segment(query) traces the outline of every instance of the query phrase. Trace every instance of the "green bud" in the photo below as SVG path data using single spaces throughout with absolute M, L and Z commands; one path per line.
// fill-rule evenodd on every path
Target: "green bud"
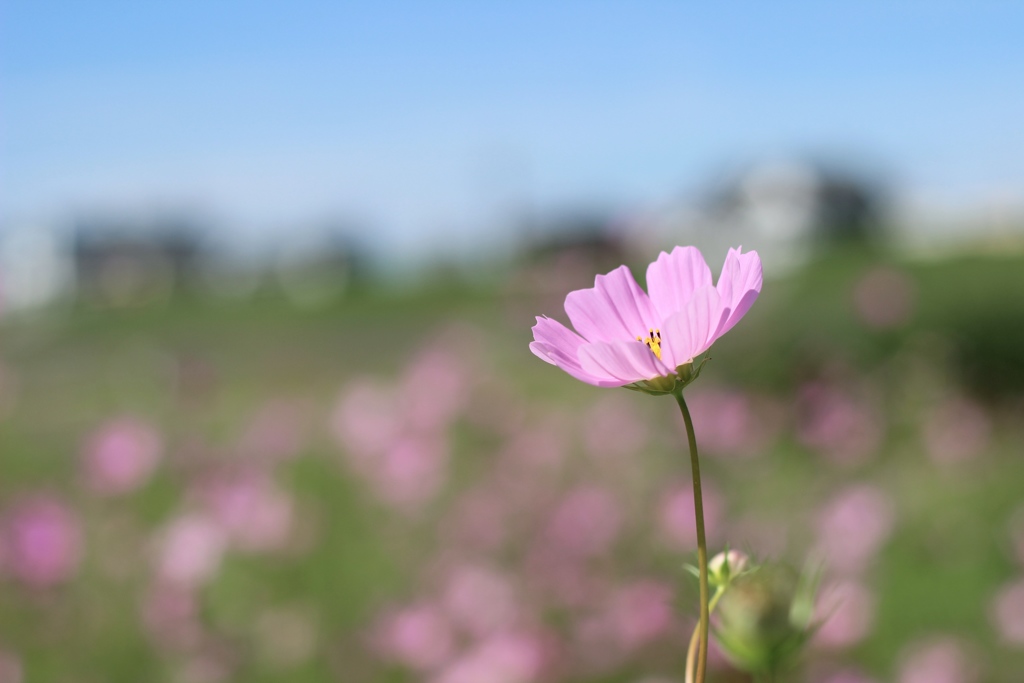
M 814 586 L 790 567 L 778 564 L 762 566 L 732 578 L 717 607 L 718 622 L 715 634 L 723 650 L 738 668 L 754 674 L 775 673 L 790 666 L 812 633 L 805 612 L 809 590 L 812 602 Z

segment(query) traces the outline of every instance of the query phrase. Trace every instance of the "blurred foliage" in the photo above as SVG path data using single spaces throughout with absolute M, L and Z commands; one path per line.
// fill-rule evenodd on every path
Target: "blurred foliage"
M 0 650 L 21 659 L 26 681 L 418 681 L 372 653 L 367 635 L 380 609 L 415 596 L 441 542 L 437 519 L 460 490 L 485 474 L 510 435 L 475 419 L 456 418 L 451 434 L 452 480 L 419 514 L 402 515 L 382 504 L 345 465 L 328 427 L 339 392 L 360 376 L 399 386 L 400 371 L 425 343 L 469 337 L 484 357 L 488 386 L 475 409 L 522 414 L 518 429 L 528 433 L 546 420 L 574 420 L 610 392 L 582 385 L 533 357 L 527 349 L 533 314 L 563 315 L 543 298 L 510 293 L 499 281 L 443 281 L 404 291 L 360 286 L 338 302 L 316 310 L 297 310 L 275 295 L 222 304 L 184 296 L 163 307 L 98 310 L 80 306 L 58 314 L 9 318 L 2 326 L 0 389 L 0 515 L 38 492 L 64 499 L 82 520 L 84 560 L 69 581 L 41 588 L 23 585 L 6 570 L 0 580 Z M 851 666 L 881 680 L 894 680 L 910 644 L 938 633 L 961 638 L 990 681 L 1015 681 L 1024 664 L 1023 652 L 1002 646 L 990 619 L 990 604 L 999 586 L 1022 573 L 1009 530 L 1014 513 L 1024 502 L 1021 414 L 1024 396 L 1024 259 L 969 256 L 947 262 L 907 262 L 869 252 L 845 253 L 816 261 L 800 273 L 766 284 L 761 298 L 737 329 L 717 343 L 699 384 L 748 392 L 783 407 L 766 451 L 741 460 L 705 455 L 707 473 L 724 499 L 722 514 L 732 519 L 754 516 L 792 527 L 785 552 L 797 559 L 813 545 L 817 515 L 832 493 L 852 483 L 870 483 L 889 495 L 896 509 L 893 532 L 860 578 L 875 591 L 877 606 L 870 634 L 850 646 L 818 656 L 830 667 Z M 295 522 L 282 552 L 227 554 L 216 576 L 200 588 L 201 622 L 211 635 L 197 650 L 164 648 L 144 626 L 142 600 L 151 581 L 154 547 L 165 523 L 193 505 L 189 486 L 211 468 L 232 467 L 250 457 L 237 443 L 261 406 L 282 397 L 301 406 L 304 435 L 298 452 L 271 467 L 273 480 L 295 500 Z M 85 437 L 108 418 L 128 413 L 159 424 L 165 455 L 156 476 L 135 492 L 119 497 L 97 497 L 82 484 L 80 458 Z M 805 387 L 824 381 L 864 397 L 883 424 L 877 443 L 849 462 L 830 462 L 799 436 L 799 423 L 815 406 Z M 946 395 L 965 396 L 981 405 L 994 428 L 980 455 L 945 465 L 930 462 L 920 441 L 922 414 Z M 638 482 L 620 481 L 627 491 L 650 493 L 678 467 L 679 434 L 670 402 L 629 394 L 627 398 L 656 430 L 646 451 L 629 456 Z M 688 553 L 651 550 L 653 532 L 646 531 L 617 545 L 616 572 L 658 576 L 678 587 L 684 622 L 695 590 L 680 570 Z M 897 272 L 907 288 L 908 314 L 882 326 L 866 325 L 855 301 L 864 276 L 881 268 Z M 566 670 L 557 680 L 634 681 L 649 671 L 679 677 L 685 647 L 667 642 L 612 670 L 582 677 Z M 314 633 L 308 652 L 270 656 L 294 615 Z M 638 497 L 627 502 L 635 509 L 655 503 Z M 719 669 L 714 680 L 742 680 Z

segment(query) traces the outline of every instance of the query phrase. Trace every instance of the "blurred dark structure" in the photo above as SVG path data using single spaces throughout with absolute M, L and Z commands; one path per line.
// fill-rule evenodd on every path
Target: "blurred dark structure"
M 298 307 L 315 307 L 337 300 L 356 278 L 370 277 L 370 257 L 351 236 L 351 226 L 334 223 L 283 230 L 284 238 L 247 250 L 237 248 L 238 241 L 224 242 L 224 231 L 195 217 L 170 215 L 153 217 L 81 218 L 74 222 L 67 239 L 73 276 L 68 289 L 80 302 L 103 307 L 158 305 L 187 292 L 224 299 L 246 299 L 268 284 Z
M 293 231 L 290 237 L 279 245 L 271 264 L 277 284 L 290 302 L 300 308 L 317 308 L 338 300 L 346 290 L 357 281 L 371 277 L 370 256 L 353 236 L 361 231 L 346 222 L 329 222 L 306 231 Z
M 165 302 L 195 275 L 201 251 L 202 225 L 193 219 L 177 217 L 164 217 L 141 223 L 132 220 L 82 219 L 75 226 L 72 238 L 72 254 L 75 276 L 74 289 L 81 300 L 103 306 L 125 306 L 155 304 Z
M 510 300 L 524 306 L 522 313 L 525 319 L 539 310 L 554 314 L 562 308 L 561 301 L 567 291 L 593 286 L 595 274 L 607 272 L 629 261 L 627 239 L 609 216 L 594 212 L 582 213 L 562 215 L 531 226 L 527 232 L 530 236 L 513 268 L 507 290 Z
M 615 221 L 608 216 L 595 213 L 576 213 L 560 216 L 544 222 L 533 231 L 534 237 L 528 241 L 524 253 L 523 260 L 529 267 L 562 267 L 569 263 L 587 268 L 593 272 L 606 272 L 627 261 L 627 245 L 625 239 L 616 229 Z

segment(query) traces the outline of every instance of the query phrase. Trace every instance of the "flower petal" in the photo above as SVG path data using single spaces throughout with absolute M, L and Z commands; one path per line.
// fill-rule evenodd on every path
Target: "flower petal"
M 756 251 L 751 251 L 745 254 L 741 253 L 741 249 L 729 249 L 717 286 L 717 290 L 721 298 L 723 306 L 730 309 L 730 315 L 723 321 L 721 329 L 716 332 L 715 339 L 727 332 L 744 316 L 758 296 L 762 287 L 762 263 Z
M 673 374 L 654 354 L 646 345 L 635 341 L 601 342 L 581 345 L 578 354 L 583 370 L 596 376 L 615 378 L 618 387 L 635 382 Z
M 578 359 L 578 348 L 585 343 L 582 338 L 557 321 L 544 317 L 538 317 L 533 330 L 535 341 L 530 344 L 531 351 L 541 359 L 560 368 L 575 378 L 598 387 L 618 386 L 615 379 L 607 376 L 596 376 L 583 370 Z
M 662 354 L 666 365 L 675 368 L 690 361 L 709 347 L 717 337 L 715 334 L 730 314 L 730 309 L 724 307 L 716 289 L 709 285 L 696 290 L 690 300 L 682 310 L 666 319 L 662 327 Z
M 607 342 L 633 340 L 638 336 L 645 336 L 648 330 L 657 326 L 658 320 L 648 295 L 638 286 L 627 266 L 621 266 L 605 275 L 597 275 L 594 288 L 573 291 L 566 296 L 565 309 L 575 329 L 590 342 Z
M 647 270 L 647 286 L 650 298 L 659 316 L 663 320 L 682 310 L 697 289 L 712 286 L 712 274 L 704 258 L 696 247 L 688 246 L 677 246 L 669 253 L 662 252 L 656 260 L 650 264 Z

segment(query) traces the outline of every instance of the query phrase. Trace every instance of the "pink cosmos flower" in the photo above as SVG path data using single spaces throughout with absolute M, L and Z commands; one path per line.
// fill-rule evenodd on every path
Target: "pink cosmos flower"
M 8 514 L 0 537 L 5 563 L 11 574 L 26 584 L 38 588 L 46 588 L 71 580 L 77 572 L 83 550 L 83 534 L 78 518 L 62 501 L 47 495 L 38 495 L 18 503 Z
M 1020 648 L 1024 645 L 1024 579 L 1019 579 L 1000 589 L 991 602 L 989 612 L 991 620 L 1004 643 Z
M 545 530 L 545 538 L 552 548 L 556 548 L 561 555 L 573 558 L 591 558 L 606 554 L 617 538 L 622 524 L 622 513 L 619 503 L 610 492 L 595 486 L 583 486 L 568 493 L 554 511 Z
M 373 644 L 379 655 L 419 672 L 431 671 L 445 664 L 451 657 L 455 648 L 455 639 L 452 628 L 443 611 L 436 605 L 424 602 L 386 613 L 380 619 L 372 638 Z
M 818 521 L 818 547 L 824 554 L 832 569 L 843 575 L 855 574 L 865 569 L 875 555 L 887 541 L 892 532 L 895 520 L 895 512 L 893 504 L 886 494 L 876 487 L 868 484 L 857 484 L 842 490 L 822 509 Z
M 854 581 L 841 581 L 822 590 L 816 607 L 816 616 L 820 626 L 815 635 L 814 640 L 817 645 L 826 649 L 840 649 L 852 646 L 864 639 L 870 631 L 875 614 L 875 598 L 870 589 Z
M 616 644 L 625 651 L 630 652 L 666 634 L 671 628 L 673 624 L 672 602 L 673 590 L 671 586 L 652 580 L 640 580 L 625 585 L 617 589 L 612 596 L 608 610 L 608 616 L 613 627 Z
M 616 668 L 642 648 L 670 635 L 676 625 L 672 611 L 672 587 L 664 583 L 652 580 L 641 579 L 628 582 L 601 596 L 596 610 L 577 619 L 574 628 L 575 648 L 583 666 L 591 674 Z
M 113 495 L 128 493 L 141 487 L 147 482 L 158 464 L 163 448 L 161 436 L 157 430 L 147 422 L 131 417 L 120 417 L 107 422 L 89 437 L 82 455 L 86 481 L 93 489 L 102 494 Z
M 565 299 L 565 310 L 576 332 L 547 317 L 538 317 L 530 347 L 534 354 L 580 380 L 599 387 L 618 387 L 664 378 L 668 379 L 641 386 L 659 393 L 672 392 L 678 379 L 685 383 L 693 378 L 692 362 L 743 317 L 759 294 L 762 284 L 762 265 L 757 253 L 730 249 L 717 285 L 713 285 L 710 269 L 696 247 L 676 247 L 670 254 L 662 252 L 647 270 L 648 295 L 637 285 L 626 265 L 596 277 L 594 288 L 571 291 Z
M 225 530 L 212 519 L 197 513 L 187 513 L 171 521 L 159 535 L 156 548 L 156 573 L 161 582 L 184 587 L 198 587 L 212 579 L 219 570 L 228 540 Z
M 903 657 L 898 679 L 899 683 L 973 683 L 979 679 L 979 668 L 961 643 L 952 637 L 939 637 L 912 645 Z
M 221 529 L 225 541 L 242 550 L 252 552 L 271 552 L 285 547 L 295 527 L 295 506 L 293 500 L 285 491 L 281 490 L 267 472 L 256 468 L 214 473 L 196 482 L 193 489 L 209 520 Z
M 508 578 L 485 567 L 466 565 L 456 569 L 449 578 L 442 599 L 443 607 L 453 623 L 467 632 L 480 637 L 486 636 L 513 625 L 521 612 L 521 602 L 515 588 Z
M 551 658 L 551 643 L 545 633 L 528 630 L 516 630 L 496 634 L 481 642 L 448 668 L 436 679 L 436 683 L 533 683 L 541 680 Z
M 4 651 L 0 651 L 0 683 L 22 683 L 24 680 L 24 671 L 20 660 L 15 654 Z
M 797 437 L 801 443 L 818 451 L 837 464 L 853 465 L 861 462 L 877 450 L 884 434 L 884 422 L 867 400 L 842 389 L 824 382 L 812 382 L 800 388 L 798 405 L 800 412 Z
M 618 460 L 623 463 L 628 462 L 624 457 L 643 450 L 650 437 L 650 429 L 640 413 L 635 410 L 634 405 L 627 397 L 617 394 L 605 394 L 604 399 L 588 410 L 584 417 L 584 424 L 582 435 L 587 452 L 603 460 Z

